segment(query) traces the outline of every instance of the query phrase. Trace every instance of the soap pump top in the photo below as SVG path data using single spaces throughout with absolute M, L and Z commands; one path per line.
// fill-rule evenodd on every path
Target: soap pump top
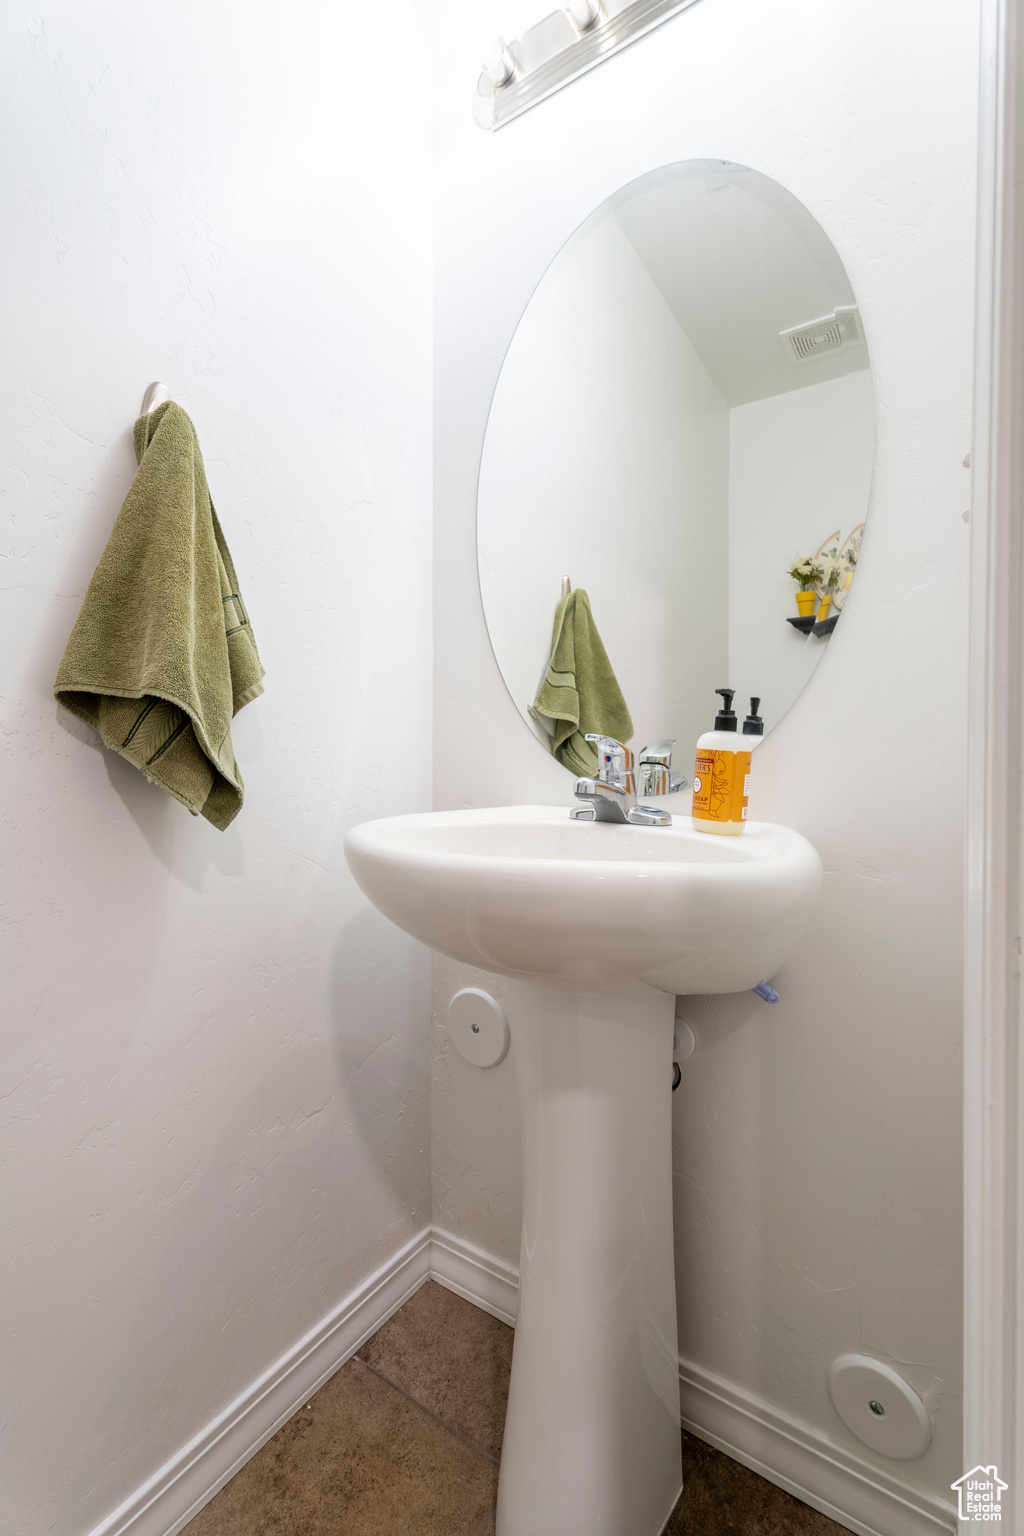
M 764 730 L 764 723 L 758 712 L 761 698 L 755 696 L 750 699 L 750 712 L 743 722 L 742 734 L 752 736 L 763 736 Z
M 722 697 L 724 702 L 716 716 L 713 730 L 735 732 L 737 728 L 737 716 L 731 705 L 736 690 L 729 688 L 720 688 L 715 691 Z

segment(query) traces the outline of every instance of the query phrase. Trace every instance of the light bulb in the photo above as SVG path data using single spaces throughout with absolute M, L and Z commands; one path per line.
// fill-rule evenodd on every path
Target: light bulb
M 567 8 L 569 16 L 577 30 L 584 31 L 590 28 L 598 19 L 600 12 L 600 0 L 571 0 Z
M 485 52 L 482 64 L 482 71 L 496 87 L 504 86 L 511 78 L 515 69 L 514 61 L 503 39 L 499 35 Z

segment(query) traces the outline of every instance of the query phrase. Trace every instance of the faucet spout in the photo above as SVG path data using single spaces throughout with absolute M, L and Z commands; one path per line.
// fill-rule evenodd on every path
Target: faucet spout
M 575 780 L 573 788 L 574 797 L 582 804 L 569 812 L 573 819 L 602 821 L 624 824 L 628 823 L 628 814 L 635 804 L 635 796 L 621 786 L 603 783 L 598 779 L 580 777 Z

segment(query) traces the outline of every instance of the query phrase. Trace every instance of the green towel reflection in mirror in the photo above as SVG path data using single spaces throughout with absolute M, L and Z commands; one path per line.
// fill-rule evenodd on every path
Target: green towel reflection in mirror
M 550 750 L 567 769 L 578 775 L 594 776 L 599 762 L 594 746 L 584 739 L 587 733 L 607 734 L 624 743 L 632 737 L 634 728 L 629 711 L 593 619 L 588 595 L 579 587 L 561 599 L 556 612 L 550 663 L 529 712 L 555 724 Z

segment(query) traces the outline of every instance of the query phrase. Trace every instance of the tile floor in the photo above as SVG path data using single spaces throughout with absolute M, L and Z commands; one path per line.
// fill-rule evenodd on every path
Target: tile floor
M 187 1526 L 182 1536 L 494 1536 L 493 1511 L 513 1337 L 511 1329 L 437 1284 L 430 1281 L 364 1345 Z M 847 1536 L 842 1528 L 697 1439 L 683 1434 L 684 1490 L 664 1536 Z

